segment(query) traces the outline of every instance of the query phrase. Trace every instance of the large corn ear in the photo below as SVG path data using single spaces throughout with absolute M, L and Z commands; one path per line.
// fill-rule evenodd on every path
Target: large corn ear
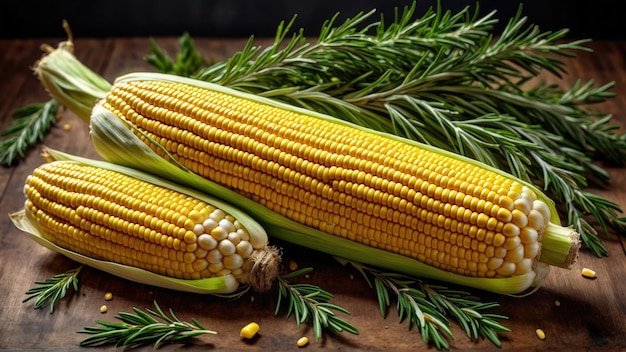
M 554 203 L 535 187 L 510 175 L 467 158 L 412 141 L 353 125 L 342 120 L 196 80 L 162 74 L 136 73 L 120 77 L 93 109 L 91 115 L 91 132 L 96 150 L 108 161 L 145 170 L 216 196 L 234 204 L 258 220 L 271 236 L 341 257 L 416 276 L 437 279 L 496 292 L 513 294 L 541 284 L 551 265 L 569 268 L 575 260 L 580 246 L 577 232 L 561 225 Z M 50 65 L 40 69 L 40 75 L 63 75 L 63 69 Z M 67 88 L 53 85 L 47 88 L 54 94 Z

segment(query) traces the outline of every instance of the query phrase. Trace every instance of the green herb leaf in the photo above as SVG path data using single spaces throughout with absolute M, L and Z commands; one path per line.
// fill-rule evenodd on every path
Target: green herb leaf
M 159 47 L 154 38 L 150 38 L 149 42 L 151 54 L 144 58 L 147 62 L 156 68 L 161 72 L 183 76 L 190 76 L 194 74 L 201 68 L 207 65 L 205 60 L 196 49 L 192 38 L 188 33 L 184 33 L 179 40 L 180 51 L 176 56 L 175 60 L 170 57 L 163 49 Z
M 342 264 L 349 263 L 359 271 L 369 283 L 373 280 L 383 316 L 390 305 L 390 295 L 394 296 L 396 302 L 399 322 L 406 321 L 410 330 L 414 325 L 420 332 L 425 343 L 432 343 L 438 350 L 449 349 L 449 340 L 454 338 L 451 328 L 449 318 L 457 322 L 469 338 L 473 341 L 483 338 L 487 339 L 499 348 L 501 344 L 497 333 L 511 331 L 496 320 L 508 319 L 506 316 L 484 312 L 490 309 L 497 308 L 500 304 L 493 302 L 481 302 L 475 297 L 464 291 L 452 290 L 442 286 L 435 286 L 400 274 L 384 272 L 352 261 L 341 259 Z
M 56 123 L 59 106 L 57 100 L 51 100 L 41 103 L 33 103 L 25 106 L 14 111 L 13 116 L 15 118 L 5 130 L 0 133 L 4 137 L 0 142 L 0 164 L 7 166 L 12 165 L 24 157 L 26 150 L 33 147 L 42 141 L 52 125 Z
M 50 314 L 54 314 L 54 308 L 57 301 L 64 298 L 71 287 L 74 291 L 78 291 L 78 276 L 82 268 L 82 266 L 64 273 L 56 275 L 43 281 L 38 281 L 34 282 L 39 286 L 30 289 L 26 292 L 27 298 L 22 301 L 25 302 L 36 298 L 34 306 L 35 309 L 39 309 L 47 305 L 50 305 Z
M 143 311 L 137 308 L 133 308 L 133 313 L 120 312 L 116 317 L 124 323 L 114 323 L 102 321 L 96 321 L 101 326 L 88 326 L 77 332 L 91 335 L 80 342 L 80 346 L 96 346 L 113 344 L 117 347 L 125 346 L 134 347 L 151 344 L 156 348 L 165 343 L 178 343 L 193 337 L 206 334 L 218 334 L 214 331 L 206 329 L 200 322 L 193 318 L 191 322 L 185 322 L 178 319 L 170 308 L 168 317 L 155 300 L 154 304 L 155 310 L 147 309 Z
M 308 273 L 313 269 L 309 268 L 303 268 L 288 274 L 283 275 L 278 278 L 278 296 L 275 311 L 275 315 L 279 314 L 281 307 L 286 306 L 286 317 L 294 316 L 298 327 L 302 324 L 309 323 L 313 325 L 314 334 L 317 340 L 321 339 L 324 330 L 328 330 L 336 333 L 344 331 L 354 334 L 358 334 L 358 329 L 335 314 L 338 313 L 351 314 L 347 310 L 329 302 L 334 296 L 330 293 L 312 284 L 296 283 L 291 283 L 287 280 Z

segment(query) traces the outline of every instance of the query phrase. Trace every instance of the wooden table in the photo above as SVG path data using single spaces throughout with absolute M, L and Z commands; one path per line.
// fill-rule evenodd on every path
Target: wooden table
M 12 225 L 7 214 L 21 209 L 24 199 L 22 192 L 24 179 L 40 162 L 39 149 L 34 149 L 18 166 L 0 169 L 0 283 L 2 290 L 0 301 L 0 350 L 30 349 L 79 350 L 79 341 L 86 336 L 75 332 L 81 328 L 94 325 L 97 319 L 115 321 L 116 311 L 131 311 L 132 307 L 150 308 L 155 299 L 163 308 L 172 308 L 181 320 L 197 318 L 209 328 L 217 330 L 220 335 L 197 338 L 183 350 L 296 350 L 296 341 L 302 336 L 308 336 L 312 342 L 305 348 L 319 350 L 423 350 L 428 348 L 415 330 L 408 331 L 406 322 L 398 323 L 393 307 L 386 318 L 381 317 L 374 292 L 353 268 L 343 266 L 325 255 L 283 244 L 285 263 L 294 260 L 300 267 L 311 266 L 315 271 L 304 281 L 314 283 L 336 295 L 332 302 L 349 310 L 352 315 L 344 317 L 359 329 L 360 335 L 343 334 L 327 335 L 316 343 L 310 326 L 297 327 L 293 318 L 285 319 L 284 311 L 275 317 L 276 290 L 266 294 L 249 294 L 236 301 L 201 295 L 182 293 L 138 284 L 89 268 L 81 271 L 79 292 L 60 302 L 52 316 L 47 309 L 34 310 L 31 302 L 22 303 L 26 292 L 36 280 L 41 280 L 77 267 L 75 263 L 36 244 Z M 500 334 L 504 351 L 553 350 L 626 350 L 626 261 L 624 249 L 625 238 L 613 237 L 603 240 L 610 252 L 610 257 L 599 259 L 584 250 L 572 271 L 553 269 L 541 290 L 528 297 L 517 298 L 481 293 L 484 300 L 500 302 L 500 307 L 492 311 L 511 318 L 503 323 L 513 332 Z M 64 38 L 0 40 L 0 129 L 9 125 L 11 111 L 28 103 L 48 100 L 48 96 L 29 69 L 41 55 L 40 44 L 45 43 L 55 45 Z M 578 59 L 567 61 L 569 74 L 563 81 L 568 85 L 578 78 L 585 80 L 592 78 L 601 83 L 615 80 L 617 97 L 602 105 L 603 110 L 615 114 L 615 121 L 626 127 L 626 42 L 597 42 L 590 44 L 595 53 L 578 53 Z M 149 51 L 147 38 L 79 39 L 75 42 L 77 58 L 110 81 L 122 73 L 151 69 L 142 59 Z M 66 111 L 43 142 L 50 147 L 86 157 L 99 158 L 89 141 L 88 126 L 72 114 Z M 196 45 L 204 56 L 221 60 L 243 47 L 245 40 L 224 40 L 196 38 Z M 609 169 L 613 182 L 607 189 L 597 192 L 626 208 L 626 174 L 623 169 Z M 454 323 L 455 340 L 450 342 L 452 350 L 498 350 L 487 341 L 471 342 Z M 250 343 L 239 338 L 239 329 L 252 320 L 261 324 L 260 335 Z M 158 43 L 173 53 L 178 47 L 177 38 L 161 38 Z M 582 267 L 594 268 L 598 276 L 595 280 L 584 279 L 580 273 Z M 547 337 L 542 341 L 534 334 L 537 328 L 543 329 Z M 105 303 L 104 292 L 113 292 L 114 299 Z M 107 314 L 99 313 L 100 306 L 107 303 Z M 182 347 L 175 345 L 162 348 L 168 350 Z M 68 124 L 72 130 L 63 129 Z

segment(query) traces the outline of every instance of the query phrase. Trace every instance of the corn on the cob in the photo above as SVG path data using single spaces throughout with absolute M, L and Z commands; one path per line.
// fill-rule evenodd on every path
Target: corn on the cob
M 267 259 L 275 260 L 275 254 L 267 247 L 267 235 L 256 223 L 248 219 L 235 218 L 227 209 L 181 192 L 136 178 L 120 172 L 70 161 L 56 161 L 39 166 L 28 176 L 24 187 L 26 216 L 30 218 L 41 231 L 44 238 L 65 249 L 93 258 L 138 268 L 161 275 L 184 280 L 199 280 L 231 275 L 240 283 L 252 285 L 256 290 L 266 290 L 276 274 L 259 273 L 259 270 L 276 270 L 266 268 Z M 225 291 L 235 291 L 236 284 Z
M 219 196 L 253 215 L 273 236 L 335 255 L 415 275 L 440 279 L 502 293 L 517 293 L 541 282 L 549 265 L 569 268 L 577 256 L 579 245 L 578 233 L 561 225 L 554 204 L 536 188 L 503 172 L 464 157 L 404 139 L 355 126 L 344 121 L 211 84 L 169 75 L 138 73 L 119 77 L 110 90 L 92 95 L 93 101 L 100 100 L 90 112 L 80 104 L 68 103 L 83 117 L 90 114 L 92 138 L 97 151 L 108 161 L 140 168 Z M 48 62 L 38 68 L 42 81 L 55 96 L 66 95 L 68 85 L 55 83 L 53 78 L 71 75 L 60 66 Z

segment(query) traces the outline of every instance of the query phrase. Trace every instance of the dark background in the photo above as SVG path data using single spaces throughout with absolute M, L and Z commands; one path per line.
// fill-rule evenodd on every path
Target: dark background
M 0 38 L 20 38 L 65 37 L 61 24 L 63 19 L 68 19 L 75 37 L 152 36 L 178 36 L 187 31 L 194 37 L 248 37 L 253 34 L 257 37 L 272 37 L 279 22 L 298 14 L 296 28 L 305 28 L 306 37 L 315 37 L 323 21 L 338 12 L 340 21 L 358 12 L 374 9 L 391 17 L 394 7 L 409 5 L 412 1 L 384 0 L 323 0 L 313 1 L 283 0 L 124 0 L 99 1 L 79 0 L 19 1 L 4 2 L 0 13 Z M 554 31 L 566 28 L 570 30 L 568 38 L 611 39 L 626 39 L 624 24 L 626 20 L 620 1 L 596 0 L 579 1 L 557 0 L 528 1 L 500 0 L 464 1 L 458 0 L 440 0 L 442 8 L 455 12 L 469 5 L 473 10 L 478 4 L 482 15 L 495 9 L 500 23 L 495 30 L 501 30 L 505 23 L 518 11 L 519 5 L 523 3 L 523 15 L 528 17 L 529 22 L 538 25 L 542 31 Z M 421 1 L 417 0 L 417 12 L 420 16 L 428 7 L 438 4 L 436 0 Z

